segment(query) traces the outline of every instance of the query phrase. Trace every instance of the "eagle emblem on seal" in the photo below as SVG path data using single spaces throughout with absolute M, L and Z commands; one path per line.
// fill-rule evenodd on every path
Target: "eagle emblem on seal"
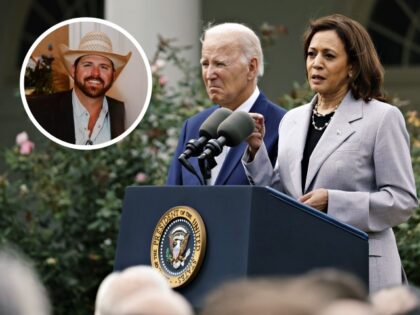
M 167 261 L 171 264 L 174 269 L 177 269 L 184 266 L 185 261 L 191 253 L 190 249 L 187 249 L 189 237 L 190 236 L 186 228 L 182 226 L 175 226 L 169 235 L 169 247 L 166 251 L 166 257 Z

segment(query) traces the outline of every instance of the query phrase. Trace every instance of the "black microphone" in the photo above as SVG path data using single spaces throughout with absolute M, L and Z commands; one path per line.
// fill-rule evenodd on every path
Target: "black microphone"
M 232 114 L 232 111 L 226 108 L 220 108 L 212 113 L 203 123 L 200 127 L 199 132 L 199 139 L 192 139 L 187 142 L 185 150 L 177 159 L 181 161 L 188 159 L 192 156 L 197 156 L 202 153 L 203 148 L 209 139 L 216 138 L 218 135 L 217 131 L 219 126 L 226 118 Z
M 206 145 L 203 152 L 199 157 L 199 160 L 210 158 L 217 156 L 222 152 L 224 146 L 226 145 L 230 147 L 233 147 L 238 145 L 250 135 L 253 131 L 255 127 L 254 121 L 250 115 L 246 112 L 239 111 L 233 113 L 219 125 L 217 131 L 218 139 L 211 139 Z

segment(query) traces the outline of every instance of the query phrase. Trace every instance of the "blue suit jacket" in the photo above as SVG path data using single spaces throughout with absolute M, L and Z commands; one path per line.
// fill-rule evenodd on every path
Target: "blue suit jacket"
M 221 106 L 215 105 L 188 119 L 185 122 L 179 139 L 177 148 L 170 167 L 167 181 L 167 185 L 200 185 L 198 179 L 180 164 L 178 160 L 179 155 L 184 151 L 186 143 L 191 139 L 197 139 L 199 136 L 199 129 L 201 125 L 207 118 L 210 114 Z M 264 141 L 268 151 L 271 162 L 274 166 L 277 157 L 278 131 L 279 123 L 286 112 L 284 109 L 268 100 L 261 92 L 250 111 L 262 114 L 265 119 L 266 135 L 265 133 Z M 231 148 L 226 158 L 215 182 L 215 185 L 250 185 L 241 163 L 241 159 L 247 144 L 243 142 L 235 147 Z M 198 158 L 192 157 L 188 160 L 199 174 Z

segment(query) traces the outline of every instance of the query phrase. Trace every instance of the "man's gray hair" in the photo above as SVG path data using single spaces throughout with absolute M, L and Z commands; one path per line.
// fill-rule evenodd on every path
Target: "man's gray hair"
M 34 269 L 17 253 L 9 249 L 0 249 L 0 314 L 5 315 L 25 315 L 29 314 L 38 315 L 46 315 L 50 314 L 50 306 L 47 294 Z
M 206 35 L 217 34 L 224 34 L 231 33 L 240 34 L 237 38 L 238 43 L 242 49 L 245 58 L 249 61 L 253 57 L 257 58 L 258 62 L 258 76 L 262 77 L 264 73 L 264 61 L 262 49 L 260 41 L 258 37 L 253 30 L 243 24 L 235 23 L 221 23 L 223 24 L 213 25 L 209 24 L 204 30 L 201 38 L 201 42 L 204 42 Z

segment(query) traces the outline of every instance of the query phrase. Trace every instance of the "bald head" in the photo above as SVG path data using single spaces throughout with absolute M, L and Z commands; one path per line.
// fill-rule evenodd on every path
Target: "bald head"
M 122 315 L 145 315 L 143 314 L 152 315 L 193 315 L 193 310 L 189 303 L 179 294 L 173 291 L 162 291 L 154 289 L 143 292 L 139 292 L 134 294 L 118 305 L 118 312 L 115 314 Z
M 253 30 L 246 26 L 242 24 L 236 23 L 224 23 L 212 26 L 211 26 L 204 30 L 201 40 L 203 42 L 210 36 L 218 36 L 226 41 L 230 42 L 231 45 L 239 45 L 239 47 L 243 53 L 244 59 L 245 57 L 247 61 L 255 57 L 258 61 L 258 74 L 261 78 L 264 73 L 264 61 L 262 49 L 260 41 L 258 37 Z
M 5 250 L 0 250 L 0 314 L 5 315 L 23 315 L 27 314 L 40 315 L 46 315 L 50 314 L 50 306 L 47 294 L 35 271 L 29 263 L 17 253 L 9 249 Z
M 375 311 L 373 307 L 367 303 L 359 301 L 348 299 L 344 299 L 342 300 L 338 300 L 332 303 L 316 315 L 352 315 L 356 314 L 361 315 L 376 315 Z
M 122 301 L 134 294 L 141 294 L 150 290 L 157 290 L 160 292 L 171 292 L 170 287 L 165 278 L 155 269 L 149 266 L 136 266 L 125 269 L 123 272 L 114 272 L 107 276 L 102 282 L 97 292 L 95 312 L 96 315 L 102 315 L 115 314 L 115 306 Z

